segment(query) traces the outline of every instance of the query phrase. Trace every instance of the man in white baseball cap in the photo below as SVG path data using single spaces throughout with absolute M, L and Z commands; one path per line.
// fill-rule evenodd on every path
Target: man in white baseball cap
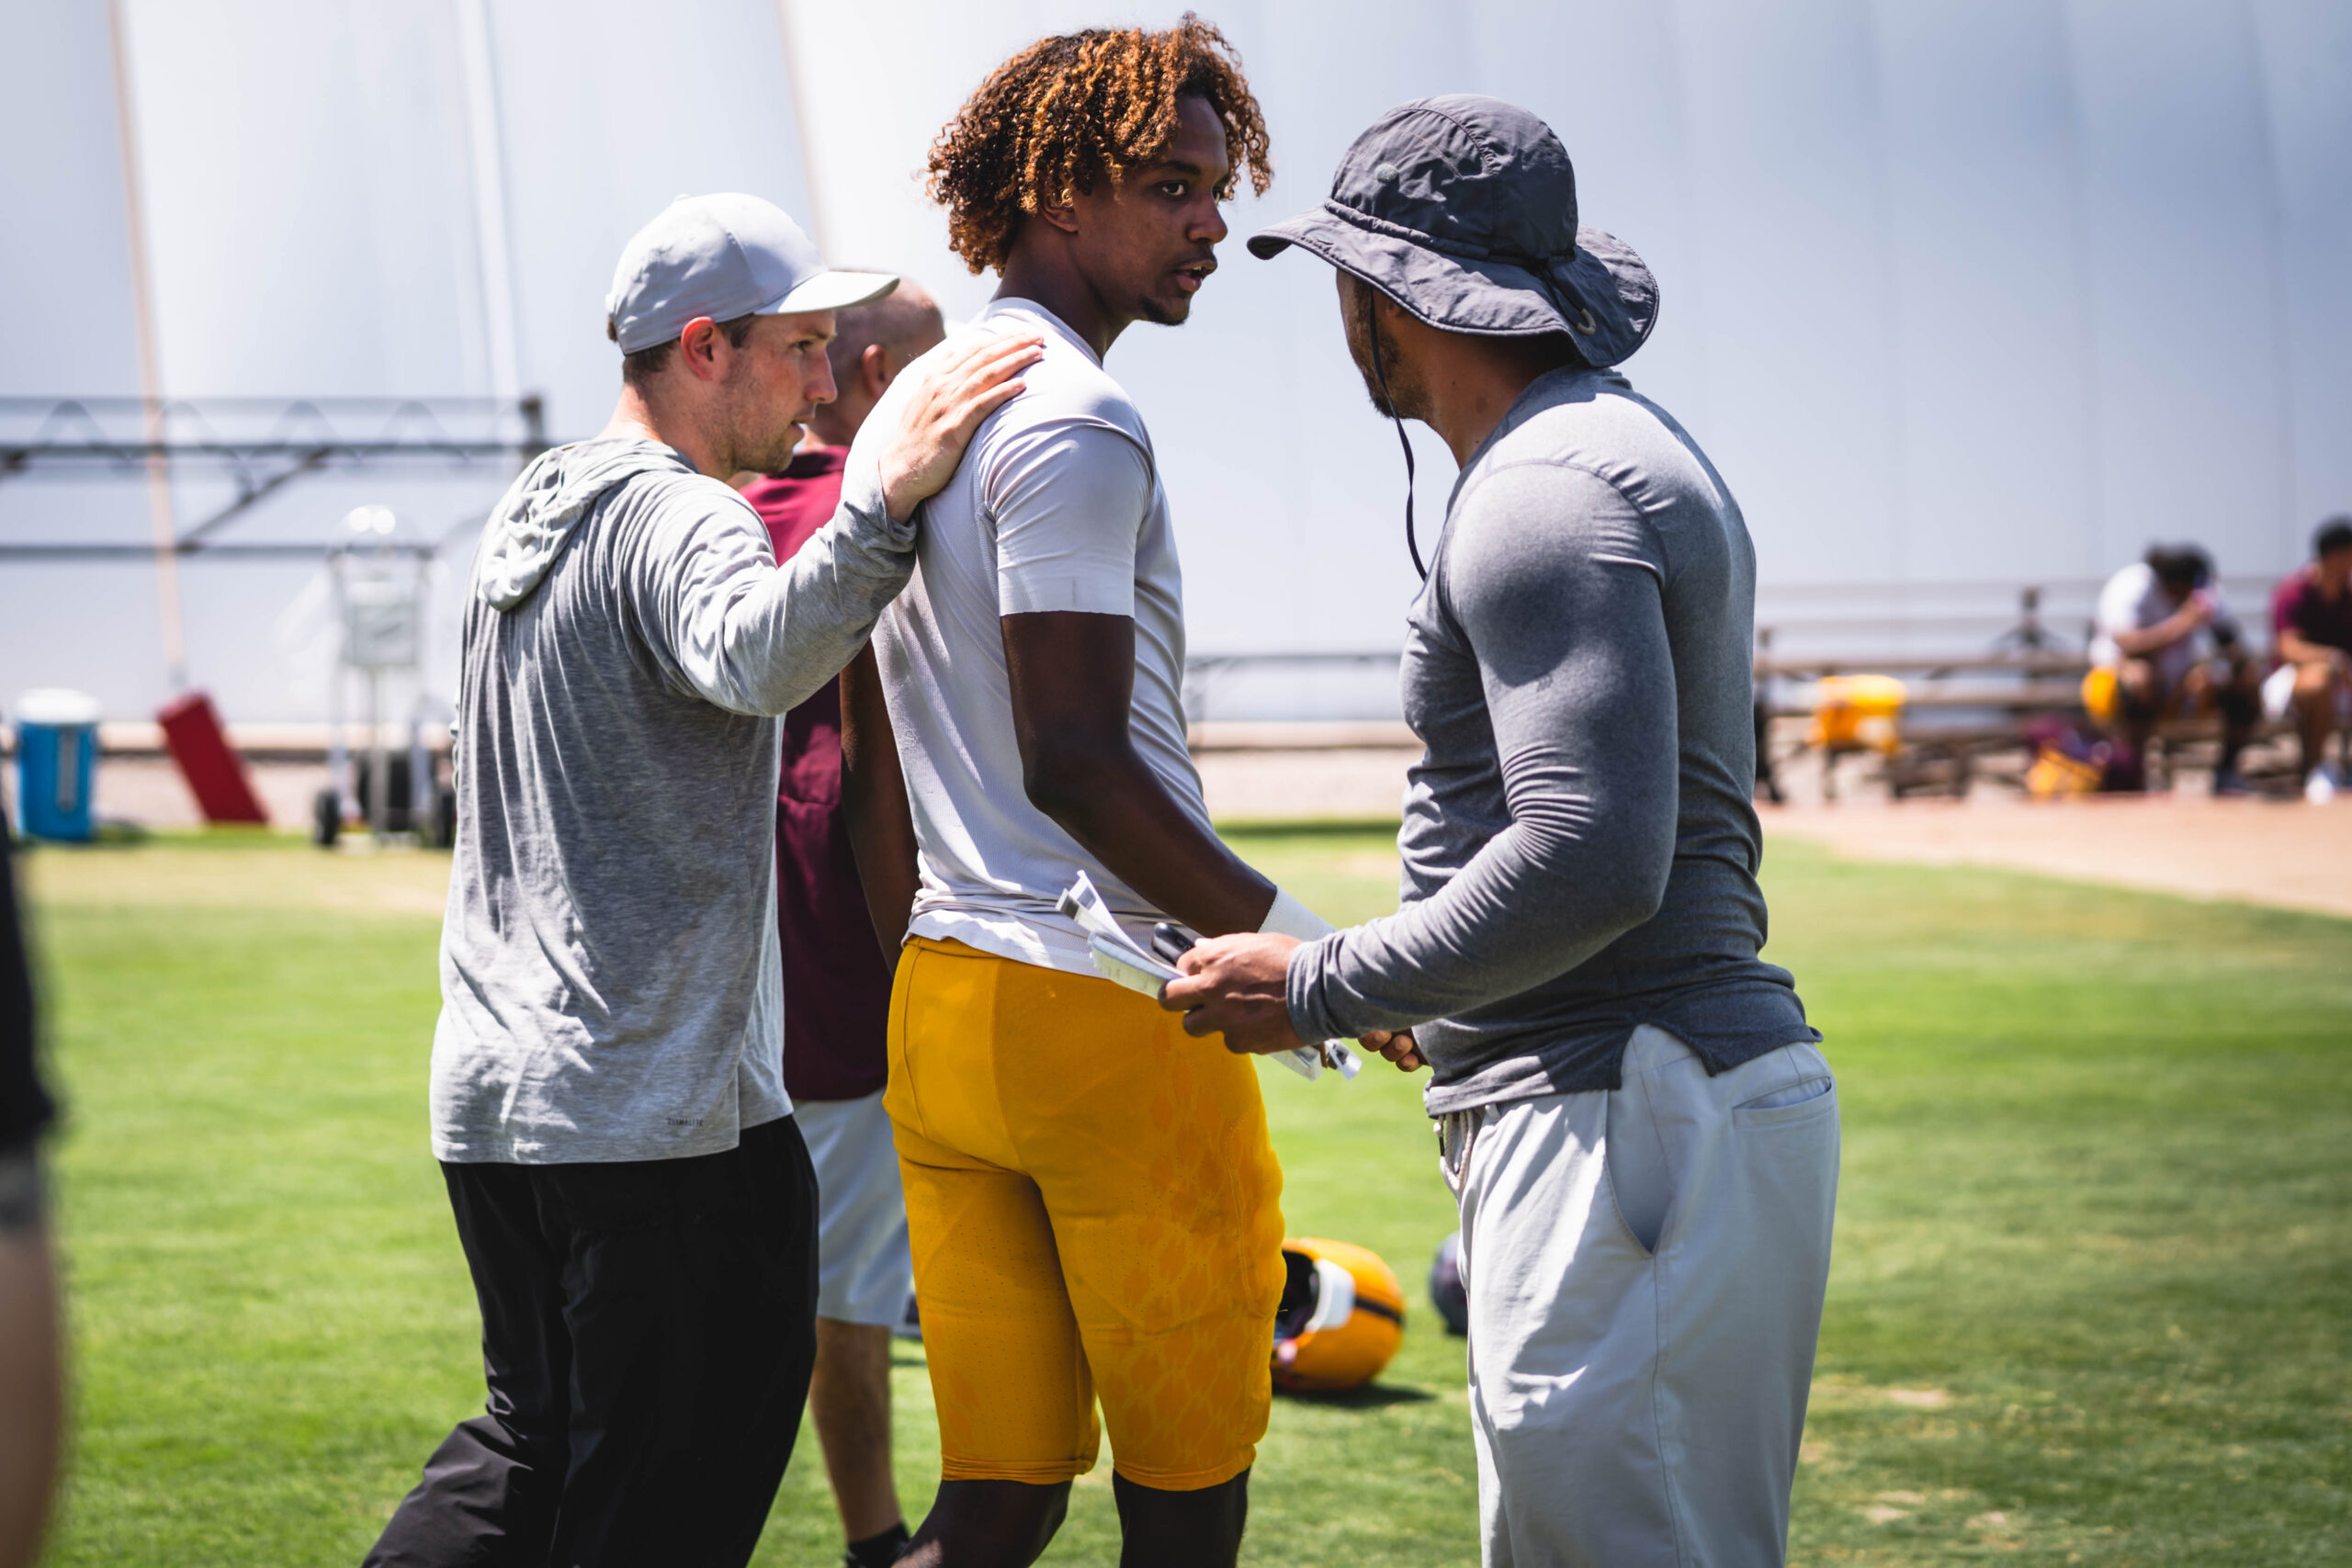
M 608 333 L 626 355 L 677 340 L 694 320 L 704 315 L 722 322 L 757 316 L 838 310 L 876 299 L 891 292 L 899 281 L 893 275 L 827 269 L 809 240 L 782 209 L 761 198 L 738 193 L 681 197 L 631 240 L 622 255 L 607 303 Z
M 444 1000 L 431 1062 L 431 1130 L 481 1309 L 489 1408 L 450 1433 L 368 1558 L 369 1564 L 537 1563 L 734 1568 L 751 1558 L 796 1438 L 814 1356 L 816 1191 L 781 1077 L 781 995 L 773 854 L 779 718 L 847 663 L 913 569 L 916 505 L 947 481 L 981 418 L 1018 390 L 1035 338 L 991 337 L 916 367 L 898 418 L 872 422 L 849 456 L 839 513 L 781 569 L 757 514 L 725 481 L 737 471 L 782 469 L 807 418 L 835 393 L 825 353 L 836 309 L 887 294 L 894 277 L 830 271 L 786 214 L 754 197 L 681 197 L 628 244 L 608 302 L 607 332 L 622 351 L 622 394 L 601 435 L 542 454 L 492 513 L 467 604 L 454 757 L 459 825 L 440 959 Z

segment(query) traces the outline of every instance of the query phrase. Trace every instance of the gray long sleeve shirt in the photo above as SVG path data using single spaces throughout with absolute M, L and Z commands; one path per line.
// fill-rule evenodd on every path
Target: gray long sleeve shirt
M 1428 584 L 1412 609 L 1402 674 L 1406 716 L 1427 750 L 1411 773 L 1400 840 L 1404 870 L 1400 912 L 1301 948 L 1289 968 L 1288 1005 L 1299 1033 L 1309 1040 L 1412 1026 L 1434 1069 L 1425 1101 L 1431 1115 L 1549 1093 L 1614 1088 L 1626 1038 L 1644 1022 L 1668 1029 L 1717 1072 L 1781 1045 L 1814 1039 L 1789 975 L 1758 958 L 1767 932 L 1752 787 L 1753 549 L 1736 503 L 1690 435 L 1613 371 L 1551 373 L 1530 386 L 1463 468 Z
M 780 570 L 761 521 L 737 493 L 652 441 L 593 441 L 545 453 L 514 484 L 479 549 L 465 624 L 455 756 L 458 834 L 441 952 L 443 1000 L 430 1071 L 433 1149 L 442 1161 L 537 1164 L 681 1157 L 731 1149 L 741 1131 L 790 1112 L 781 1077 L 782 1007 L 773 850 L 781 716 L 845 666 L 912 570 L 915 527 L 888 521 L 873 455 L 853 452 L 835 520 Z

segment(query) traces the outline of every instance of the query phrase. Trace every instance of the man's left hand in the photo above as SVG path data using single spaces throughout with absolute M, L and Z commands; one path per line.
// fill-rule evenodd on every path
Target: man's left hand
M 1201 940 L 1178 959 L 1179 976 L 1162 987 L 1161 1006 L 1185 1013 L 1183 1028 L 1196 1037 L 1221 1032 L 1229 1050 L 1238 1054 L 1269 1055 L 1304 1045 L 1292 1024 L 1287 1005 L 1287 972 L 1290 956 L 1302 943 L 1295 938 L 1272 933 L 1246 933 Z M 1369 1031 L 1360 1042 L 1408 1073 L 1423 1066 L 1410 1033 Z

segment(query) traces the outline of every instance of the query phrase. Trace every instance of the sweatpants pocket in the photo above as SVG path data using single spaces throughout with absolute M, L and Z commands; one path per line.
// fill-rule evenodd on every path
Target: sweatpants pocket
M 1736 1112 L 1749 1112 L 1782 1109 L 1802 1104 L 1828 1094 L 1834 1089 L 1834 1080 L 1826 1075 L 1809 1077 L 1799 1083 L 1770 1091 L 1737 1104 L 1733 1108 Z
M 1836 1086 L 1832 1078 L 1813 1078 L 1735 1106 L 1731 1113 L 1735 1125 L 1744 1129 L 1761 1129 L 1801 1123 L 1837 1113 Z
M 1838 1101 L 1834 1074 L 1817 1045 L 1801 1042 L 1760 1056 L 1725 1076 L 1737 1081 L 1724 1084 L 1726 1094 L 1745 1094 L 1730 1107 L 1733 1125 L 1746 1131 L 1804 1122 L 1822 1116 L 1834 1116 Z

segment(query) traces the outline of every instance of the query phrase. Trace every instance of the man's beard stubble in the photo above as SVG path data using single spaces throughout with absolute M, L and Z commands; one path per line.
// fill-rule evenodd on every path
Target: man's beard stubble
M 731 400 L 727 422 L 731 437 L 732 459 L 735 468 L 777 475 L 788 468 L 802 437 L 802 424 L 813 415 L 813 407 L 803 405 L 793 421 L 776 427 L 767 407 L 746 387 Z
M 1365 288 L 1363 310 L 1349 313 L 1348 344 L 1373 407 L 1383 418 L 1400 419 L 1419 418 L 1420 401 L 1418 386 L 1403 369 L 1396 339 L 1383 327 L 1374 308 L 1369 288 Z M 1378 359 L 1374 358 L 1374 344 L 1376 338 Z
M 768 441 L 760 464 L 754 465 L 766 473 L 781 473 L 790 466 L 802 437 L 802 423 L 797 421 L 786 427 L 782 434 Z

